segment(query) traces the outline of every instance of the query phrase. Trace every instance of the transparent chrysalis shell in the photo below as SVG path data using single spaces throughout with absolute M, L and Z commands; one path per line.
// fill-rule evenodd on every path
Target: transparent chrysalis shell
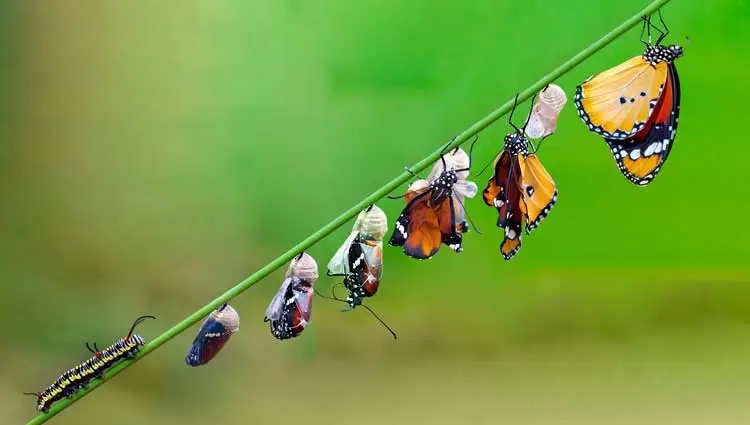
M 451 150 L 443 156 L 443 158 L 448 169 L 459 170 L 469 168 L 470 164 L 469 157 L 464 150 L 459 147 Z M 442 172 L 444 171 L 443 160 L 438 159 L 432 169 L 428 177 L 428 181 L 432 182 L 439 177 Z M 467 179 L 469 175 L 469 170 L 457 172 L 457 177 L 460 179 Z
M 226 304 L 222 309 L 217 309 L 212 312 L 209 316 L 209 320 L 214 320 L 220 323 L 225 327 L 228 332 L 233 333 L 237 332 L 239 329 L 239 316 L 235 309 L 233 309 L 230 305 Z
M 318 271 L 317 264 L 313 258 L 308 253 L 302 253 L 300 256 L 296 257 L 292 260 L 285 276 L 289 277 L 293 275 L 304 279 L 312 284 L 318 279 Z
M 378 206 L 374 205 L 371 208 L 361 211 L 357 218 L 354 225 L 353 231 L 358 231 L 364 234 L 368 239 L 375 240 L 382 240 L 388 229 L 386 214 Z
M 554 133 L 560 112 L 567 101 L 567 96 L 562 88 L 554 84 L 550 84 L 540 92 L 534 105 L 527 125 L 525 131 L 528 137 L 535 139 L 546 137 Z

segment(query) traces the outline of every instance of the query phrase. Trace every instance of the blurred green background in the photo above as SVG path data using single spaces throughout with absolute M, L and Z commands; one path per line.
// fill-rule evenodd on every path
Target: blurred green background
M 83 341 L 108 343 L 124 334 L 135 316 L 154 313 L 159 320 L 144 323 L 138 333 L 151 339 L 281 253 L 643 7 L 645 2 L 437 0 L 158 2 L 144 1 L 4 2 L 0 9 L 0 284 L 0 423 L 22 423 L 35 415 L 35 401 L 21 392 L 43 390 L 62 370 L 88 357 Z M 232 302 L 243 318 L 240 332 L 210 365 L 191 370 L 183 360 L 197 325 L 53 420 L 60 424 L 179 424 L 230 423 L 495 424 L 746 424 L 750 419 L 750 304 L 748 231 L 742 223 L 750 209 L 748 149 L 744 120 L 750 91 L 747 81 L 750 4 L 745 0 L 706 2 L 675 0 L 664 10 L 674 43 L 692 39 L 678 65 L 683 87 L 680 127 L 675 147 L 662 173 L 646 189 L 633 186 L 620 175 L 603 141 L 587 131 L 568 102 L 555 135 L 541 151 L 540 157 L 560 188 L 559 203 L 511 263 L 501 260 L 495 211 L 476 198 L 467 204 L 483 235 L 467 234 L 461 255 L 443 248 L 434 259 L 418 263 L 386 247 L 384 282 L 371 304 L 400 334 L 396 344 L 364 310 L 341 314 L 338 306 L 316 298 L 313 323 L 300 338 L 282 344 L 272 338 L 261 318 L 284 273 L 277 272 Z M 636 29 L 557 81 L 570 95 L 581 80 L 641 52 Z M 497 153 L 508 124 L 500 122 L 483 133 L 475 155 L 482 164 Z M 323 268 L 351 227 L 347 225 L 309 251 Z M 404 203 L 384 200 L 379 204 L 393 221 Z M 317 286 L 326 291 L 335 280 L 322 277 Z M 476 180 L 483 188 L 489 173 Z

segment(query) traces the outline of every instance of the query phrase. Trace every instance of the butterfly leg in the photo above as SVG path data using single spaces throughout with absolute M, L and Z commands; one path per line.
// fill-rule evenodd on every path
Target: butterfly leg
M 518 101 L 519 93 L 517 93 L 514 99 L 514 101 L 512 109 L 509 115 L 509 119 L 508 121 L 510 126 L 514 128 L 516 132 L 520 134 L 520 130 L 515 125 L 513 122 L 513 116 L 516 109 L 518 105 Z
M 662 15 L 661 8 L 659 8 L 657 13 L 658 13 L 659 20 L 662 25 L 664 29 L 663 31 L 657 27 L 655 25 L 654 28 L 661 33 L 656 43 L 657 45 L 661 43 L 665 37 L 669 34 L 669 30 L 664 20 Z

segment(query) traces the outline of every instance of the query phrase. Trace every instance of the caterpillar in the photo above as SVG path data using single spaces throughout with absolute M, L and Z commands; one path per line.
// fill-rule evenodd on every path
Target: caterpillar
M 127 335 L 103 350 L 99 350 L 95 342 L 92 349 L 88 342 L 84 345 L 95 355 L 84 362 L 73 367 L 64 372 L 55 382 L 39 393 L 23 393 L 27 395 L 34 395 L 37 399 L 37 410 L 46 413 L 53 404 L 61 399 L 70 397 L 82 388 L 86 388 L 92 379 L 100 378 L 104 372 L 113 366 L 120 360 L 124 358 L 133 359 L 146 341 L 140 336 L 132 333 L 136 326 L 146 319 L 155 319 L 154 316 L 146 315 L 137 318 L 132 325 Z

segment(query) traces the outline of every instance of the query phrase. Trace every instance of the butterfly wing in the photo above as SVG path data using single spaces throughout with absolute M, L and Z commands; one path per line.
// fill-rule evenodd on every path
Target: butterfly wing
M 498 155 L 495 161 L 495 171 L 483 193 L 483 199 L 487 205 L 495 207 L 498 212 L 497 226 L 504 230 L 504 238 L 500 245 L 501 254 L 505 260 L 509 260 L 521 249 L 521 230 L 523 213 L 520 206 L 521 198 L 518 181 L 518 177 L 521 173 L 518 161 L 512 159 L 510 154 L 504 151 Z
M 306 327 L 310 320 L 312 309 L 312 296 L 313 298 L 312 284 L 305 280 L 297 277 L 293 277 L 293 281 L 291 285 L 296 308 L 292 309 L 292 328 L 295 330 L 296 334 L 300 333 Z
M 640 55 L 604 72 L 594 75 L 578 86 L 574 100 L 579 114 L 590 130 L 608 138 L 621 140 L 633 136 L 645 126 L 661 96 L 667 77 L 669 65 L 666 61 L 653 65 L 649 64 L 644 56 Z
M 338 249 L 328 264 L 328 276 L 340 276 L 349 274 L 348 251 L 355 238 L 359 235 L 359 231 L 355 230 L 350 234 L 342 245 Z
M 544 219 L 555 204 L 557 200 L 557 189 L 555 183 L 535 154 L 525 155 L 521 154 L 518 161 L 520 172 L 520 194 L 522 202 L 520 204 L 521 211 L 525 219 L 526 229 L 526 234 L 528 234 L 538 226 L 540 222 Z
M 265 321 L 272 320 L 278 320 L 282 314 L 284 305 L 286 300 L 286 296 L 289 290 L 289 286 L 291 285 L 292 280 L 291 276 L 284 279 L 284 280 L 281 286 L 273 298 L 270 304 L 265 313 Z
M 669 66 L 669 74 L 662 94 L 651 118 L 643 129 L 633 137 L 623 141 L 611 139 L 605 139 L 611 151 L 622 174 L 636 185 L 644 186 L 651 182 L 660 170 L 670 153 L 676 134 L 680 103 L 680 88 L 679 79 L 675 65 L 672 62 Z
M 500 246 L 500 250 L 502 255 L 505 260 L 509 260 L 514 257 L 521 247 L 522 221 L 523 214 L 521 197 L 519 183 L 520 170 L 517 161 L 515 162 L 508 186 L 508 193 L 507 200 L 499 210 L 505 213 L 498 217 L 498 226 L 504 228 L 504 238 Z
M 440 231 L 440 241 L 458 253 L 463 251 L 462 244 L 462 233 L 458 230 L 461 224 L 457 222 L 455 209 L 453 195 L 449 195 L 438 201 L 435 207 L 435 212 L 438 219 L 438 223 Z
M 426 259 L 432 257 L 438 252 L 441 241 L 441 234 L 437 216 L 430 204 L 430 198 L 432 190 L 428 190 L 415 195 L 410 200 L 407 194 L 408 203 L 397 220 L 394 231 L 389 243 L 394 246 L 402 246 L 405 254 L 411 257 L 419 259 Z
M 351 272 L 345 281 L 345 285 L 352 293 L 353 297 L 359 298 L 372 296 L 377 292 L 382 274 L 382 241 L 366 240 L 362 242 L 357 239 L 351 246 L 349 252 L 348 256 Z

